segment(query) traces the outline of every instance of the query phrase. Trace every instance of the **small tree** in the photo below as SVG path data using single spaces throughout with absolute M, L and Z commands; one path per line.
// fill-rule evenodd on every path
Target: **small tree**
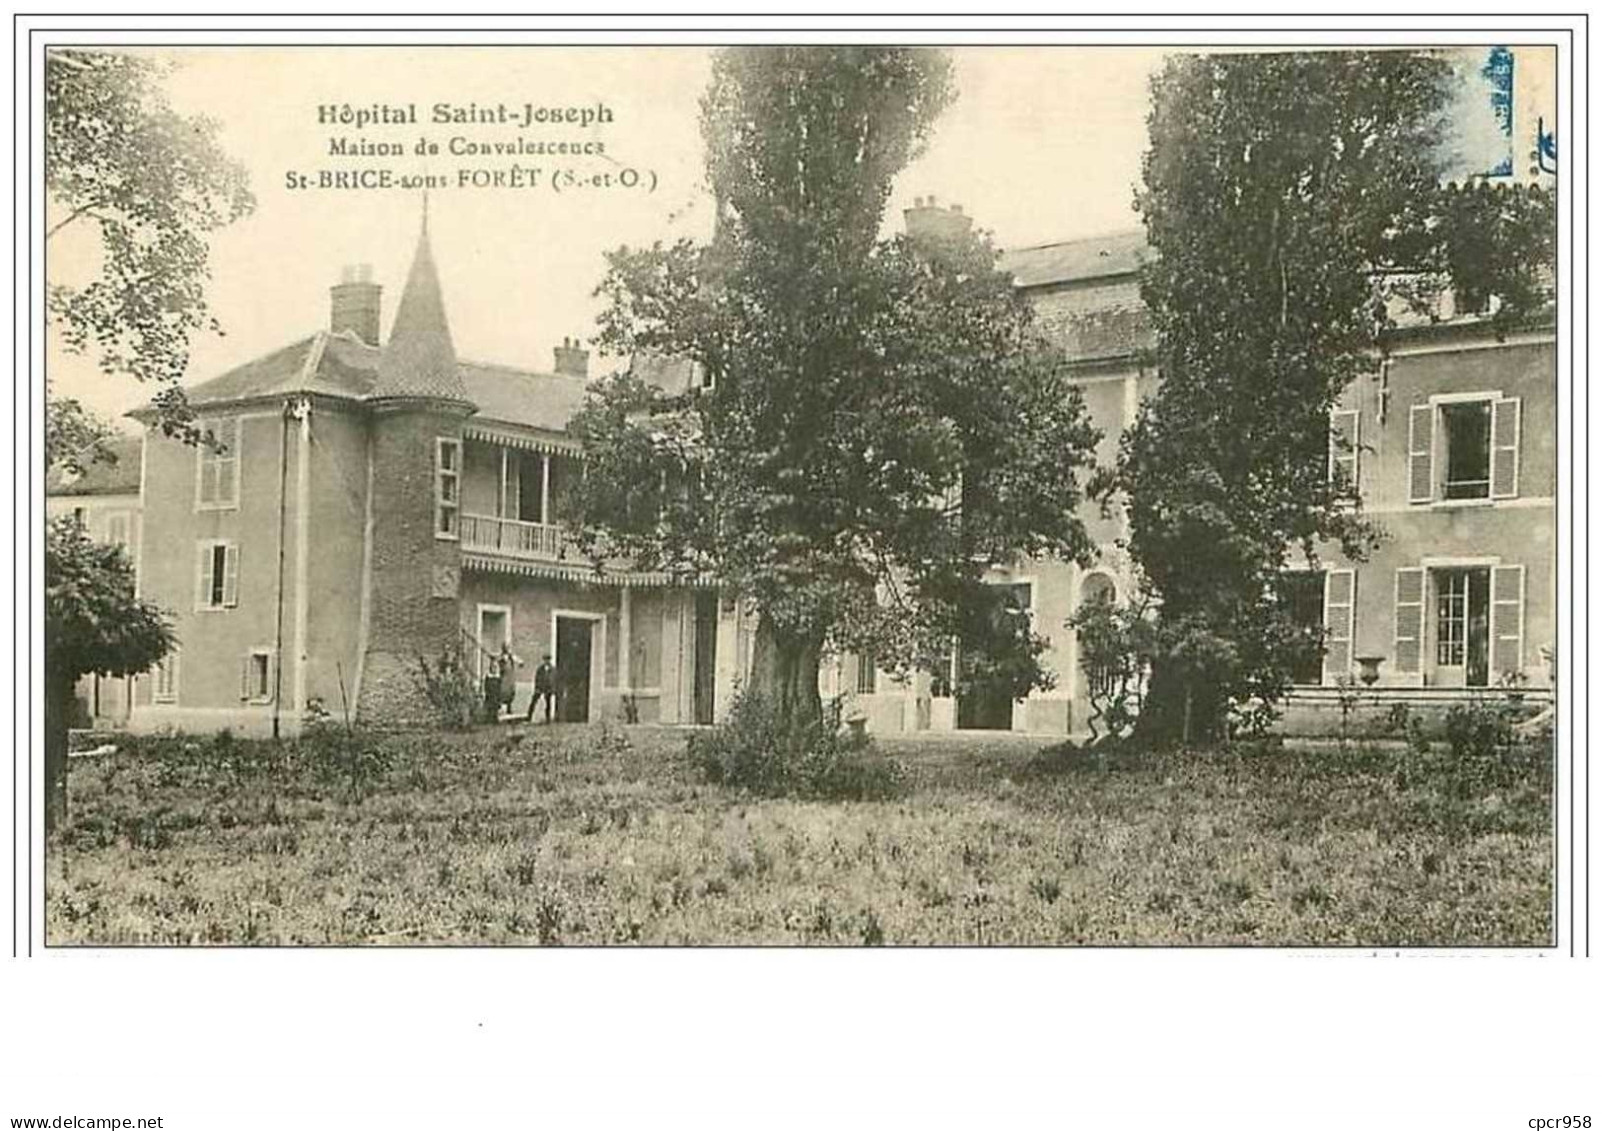
M 1091 712 L 1087 722 L 1090 745 L 1129 734 L 1139 716 L 1149 675 L 1160 648 L 1158 629 L 1147 592 L 1141 591 L 1134 602 L 1119 604 L 1109 592 L 1087 602 L 1065 622 L 1075 633 Z
M 80 523 L 68 515 L 48 522 L 45 546 L 45 674 L 46 832 L 48 837 L 65 815 L 67 766 L 67 734 L 76 681 L 84 675 L 129 676 L 147 671 L 166 655 L 173 643 L 171 627 L 160 608 L 135 596 L 133 569 L 121 547 L 89 540 Z

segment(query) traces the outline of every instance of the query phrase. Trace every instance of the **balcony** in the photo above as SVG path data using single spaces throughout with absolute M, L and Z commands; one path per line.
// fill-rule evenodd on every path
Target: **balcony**
M 460 545 L 465 550 L 494 553 L 525 560 L 556 561 L 564 559 L 565 539 L 559 526 L 484 515 L 463 514 L 461 518 Z

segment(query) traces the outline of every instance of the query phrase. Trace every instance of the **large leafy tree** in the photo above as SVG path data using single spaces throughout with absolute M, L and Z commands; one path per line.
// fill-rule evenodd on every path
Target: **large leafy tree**
M 45 178 L 49 201 L 45 240 L 53 254 L 68 234 L 92 225 L 98 257 L 89 282 L 74 287 L 53 277 L 48 284 L 47 315 L 68 351 L 95 355 L 101 371 L 152 385 L 163 432 L 199 442 L 180 384 L 195 333 L 219 329 L 205 304 L 209 233 L 247 214 L 254 206 L 244 169 L 220 150 L 215 122 L 178 114 L 168 103 L 161 84 L 167 67 L 150 57 L 98 51 L 51 50 L 45 58 Z M 132 568 L 120 548 L 93 544 L 76 523 L 62 519 L 46 528 L 45 727 L 47 829 L 55 827 L 65 801 L 67 731 L 74 684 L 83 674 L 128 675 L 149 669 L 171 646 L 171 633 L 158 609 L 135 597 Z M 103 457 L 112 430 L 78 401 L 46 394 L 45 469 L 80 471 Z
M 160 609 L 136 596 L 133 568 L 121 546 L 93 542 L 74 518 L 64 515 L 47 524 L 45 546 L 45 629 L 47 642 L 45 667 L 46 835 L 56 827 L 65 808 L 67 733 L 76 681 L 84 675 L 128 676 L 144 672 L 166 655 L 173 642 L 170 625 Z
M 987 570 L 1030 554 L 1084 559 L 1091 547 L 1074 512 L 1096 437 L 1056 355 L 1033 332 L 1030 308 L 995 265 L 996 249 L 962 225 L 923 237 L 879 238 L 892 179 L 919 149 L 951 93 L 948 61 L 935 52 L 865 47 L 729 49 L 718 56 L 702 108 L 708 172 L 720 213 L 713 242 L 613 252 L 600 292 L 609 300 L 598 340 L 612 352 L 698 364 L 706 379 L 698 394 L 671 399 L 636 373 L 603 386 L 572 425 L 585 444 L 587 471 L 575 493 L 581 536 L 599 561 L 620 555 L 637 565 L 711 577 L 753 603 L 759 616 L 750 686 L 793 716 L 817 714 L 819 657 L 834 645 L 872 651 L 885 666 L 942 665 L 955 638 L 979 675 L 1018 696 L 1049 679 L 1036 660 L 1043 644 L 984 579 Z
M 1442 179 L 1453 73 L 1446 59 L 1424 52 L 1382 51 L 1173 57 L 1154 81 L 1140 208 L 1156 257 L 1144 273 L 1143 296 L 1154 320 L 1161 384 L 1125 437 L 1112 487 L 1128 502 L 1131 552 L 1156 600 L 1162 642 L 1141 727 L 1149 734 L 1217 735 L 1231 712 L 1249 705 L 1247 722 L 1263 722 L 1288 686 L 1291 663 L 1304 644 L 1275 588 L 1291 556 L 1334 544 L 1359 561 L 1380 534 L 1357 508 L 1352 485 L 1328 477 L 1329 412 L 1350 381 L 1377 368 L 1394 311 L 1426 308 L 1449 285 L 1476 308 L 1496 295 L 1498 327 L 1526 318 L 1544 299 L 1554 255 L 1552 197 L 1538 189 L 1445 184 Z
M 155 386 L 153 396 L 164 431 L 196 439 L 180 386 L 195 333 L 220 330 L 205 301 L 210 232 L 248 214 L 255 206 L 244 168 L 220 148 L 215 121 L 177 113 L 168 102 L 161 84 L 168 66 L 149 56 L 59 48 L 45 56 L 45 181 L 50 204 L 45 238 L 52 251 L 65 235 L 91 225 L 98 235 L 98 273 L 81 287 L 51 279 L 47 295 L 47 314 L 68 351 L 94 355 L 103 373 L 124 375 Z M 49 412 L 63 411 L 58 401 Z

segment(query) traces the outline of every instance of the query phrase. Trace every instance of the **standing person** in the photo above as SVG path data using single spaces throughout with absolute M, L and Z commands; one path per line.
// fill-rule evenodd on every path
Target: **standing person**
M 548 725 L 551 721 L 553 704 L 555 699 L 557 673 L 550 655 L 545 654 L 535 674 L 535 687 L 528 708 L 526 721 L 533 722 L 536 704 L 543 698 L 545 721 Z
M 515 695 L 517 668 L 521 666 L 521 661 L 510 649 L 509 641 L 503 641 L 497 664 L 499 679 L 499 701 L 502 709 L 509 711 Z

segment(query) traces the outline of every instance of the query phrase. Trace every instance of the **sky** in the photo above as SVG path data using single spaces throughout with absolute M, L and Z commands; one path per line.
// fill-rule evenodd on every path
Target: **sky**
M 174 108 L 216 119 L 223 148 L 246 166 L 258 201 L 254 214 L 212 235 L 209 302 L 226 336 L 206 334 L 194 341 L 187 383 L 198 382 L 327 326 L 329 289 L 346 265 L 368 264 L 383 293 L 385 334 L 416 242 L 422 203 L 418 189 L 292 189 L 288 174 L 375 166 L 445 176 L 453 185 L 429 193 L 429 226 L 458 356 L 546 371 L 564 337 L 592 337 L 602 301 L 594 297 L 608 249 L 709 234 L 710 207 L 704 181 L 697 105 L 710 73 L 710 49 L 649 47 L 343 48 L 195 48 L 166 53 L 177 65 L 167 84 Z M 937 122 L 926 152 L 898 176 L 885 223 L 893 231 L 916 196 L 959 204 L 1004 247 L 1021 247 L 1138 227 L 1132 203 L 1143 151 L 1149 80 L 1165 55 L 1160 48 L 953 48 L 956 99 Z M 655 178 L 655 192 L 615 187 L 553 193 L 548 186 L 465 188 L 453 184 L 461 169 L 504 169 L 511 164 L 618 175 L 627 168 Z M 48 362 L 57 389 L 114 418 L 143 402 L 151 391 L 127 378 L 100 375 L 90 360 L 51 349 Z M 613 121 L 603 125 L 433 125 L 427 120 L 436 102 L 461 106 L 609 107 Z M 518 138 L 604 142 L 605 158 L 416 156 L 418 139 L 507 142 Z M 48 269 L 52 281 L 70 283 L 95 270 L 94 229 L 82 225 L 51 240 Z M 318 122 L 320 105 L 416 105 L 420 123 L 352 129 Z M 363 159 L 328 155 L 332 137 L 402 144 L 405 156 Z M 592 357 L 592 372 L 618 364 Z

